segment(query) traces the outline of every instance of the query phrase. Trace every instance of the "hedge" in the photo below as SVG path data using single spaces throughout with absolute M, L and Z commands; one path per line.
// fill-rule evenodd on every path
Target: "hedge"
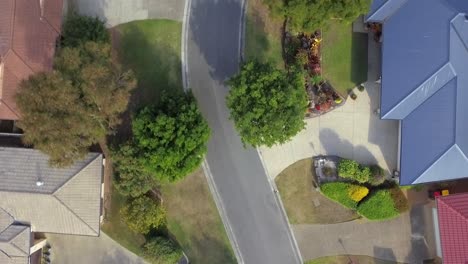
M 338 175 L 341 177 L 350 179 L 356 181 L 360 183 L 364 183 L 369 182 L 372 177 L 372 173 L 370 168 L 369 167 L 360 165 L 360 164 L 353 160 L 345 159 L 343 159 L 339 162 L 338 167 Z
M 350 209 L 356 209 L 357 207 L 358 202 L 355 201 L 350 197 L 349 192 L 351 188 L 360 187 L 360 186 L 349 183 L 339 182 L 332 182 L 328 183 L 325 183 L 320 186 L 322 194 L 329 198 L 330 199 L 335 201 Z
M 357 209 L 358 213 L 364 217 L 370 220 L 383 220 L 390 219 L 396 217 L 400 214 L 400 210 L 398 209 L 394 199 L 392 196 L 392 190 L 386 189 L 378 190 L 373 193 L 369 195 L 369 197 L 360 203 Z

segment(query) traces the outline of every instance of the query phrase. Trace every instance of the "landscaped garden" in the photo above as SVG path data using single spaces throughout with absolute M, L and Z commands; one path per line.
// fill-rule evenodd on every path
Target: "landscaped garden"
M 338 177 L 333 177 L 333 180 L 327 182 L 327 180 L 318 178 L 318 182 L 324 182 L 319 186 L 322 194 L 349 209 L 356 210 L 358 214 L 370 220 L 385 220 L 397 217 L 408 209 L 408 202 L 400 188 L 395 182 L 386 181 L 381 168 L 377 166 L 366 166 L 359 164 L 355 161 L 346 159 L 341 159 L 336 167 L 337 172 L 332 175 L 338 175 Z M 327 178 L 326 174 L 324 173 L 322 177 Z M 322 171 L 329 168 L 322 167 Z
M 313 183 L 316 177 L 314 172 L 312 159 L 308 158 L 297 162 L 287 168 L 274 179 L 279 191 L 290 222 L 293 224 L 328 224 L 346 222 L 359 218 L 359 215 L 353 210 L 346 208 L 335 202 L 325 197 L 321 192 L 317 190 Z

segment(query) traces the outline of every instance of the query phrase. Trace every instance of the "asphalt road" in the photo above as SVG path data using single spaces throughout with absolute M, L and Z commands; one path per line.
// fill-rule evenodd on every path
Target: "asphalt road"
M 244 263 L 251 264 L 279 264 L 300 263 L 299 253 L 294 246 L 291 233 L 283 213 L 273 191 L 256 150 L 251 148 L 244 148 L 237 133 L 234 128 L 232 122 L 228 120 L 228 111 L 225 104 L 225 97 L 228 91 L 225 80 L 237 72 L 240 59 L 239 52 L 239 39 L 241 23 L 241 0 L 192 0 L 190 12 L 187 43 L 187 55 L 188 83 L 198 100 L 200 107 L 212 130 L 212 136 L 208 146 L 207 160 L 214 180 L 214 185 L 218 192 L 235 240 Z

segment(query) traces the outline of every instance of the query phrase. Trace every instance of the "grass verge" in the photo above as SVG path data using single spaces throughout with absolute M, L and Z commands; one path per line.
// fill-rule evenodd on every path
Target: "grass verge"
M 320 258 L 314 260 L 306 261 L 305 264 L 346 264 L 350 263 L 369 264 L 400 264 L 396 262 L 383 260 L 374 258 L 369 256 L 355 255 L 347 255 L 345 256 L 332 256 Z
M 162 91 L 182 91 L 181 68 L 181 57 L 180 53 L 181 45 L 181 34 L 182 26 L 180 22 L 169 20 L 142 20 L 128 23 L 117 26 L 113 32 L 113 38 L 114 46 L 117 46 L 119 59 L 124 66 L 133 70 L 138 80 L 138 86 L 132 98 L 132 102 L 137 105 L 145 105 L 151 103 L 156 103 L 159 99 Z
M 113 188 L 112 193 L 111 202 L 111 209 L 107 216 L 102 226 L 102 231 L 114 240 L 116 241 L 124 247 L 136 254 L 143 257 L 143 251 L 142 246 L 145 242 L 145 237 L 129 229 L 129 228 L 123 220 L 119 212 L 120 208 L 124 206 L 126 198 L 119 194 L 119 192 Z
M 322 69 L 323 77 L 328 80 L 339 93 L 346 96 L 351 89 L 367 80 L 367 43 L 368 39 L 367 34 L 359 33 L 352 33 L 352 24 L 341 23 L 334 20 L 329 27 L 323 30 L 322 35 L 323 39 L 322 48 Z
M 220 217 L 212 197 L 202 170 L 199 170 L 177 183 L 163 186 L 162 191 L 164 199 L 164 205 L 167 210 L 168 224 L 168 229 L 176 238 L 188 256 L 191 263 L 235 263 L 236 261 Z
M 284 68 L 284 65 L 282 57 L 281 38 L 281 33 L 282 23 L 281 19 L 272 17 L 268 8 L 268 7 L 263 4 L 262 0 L 249 0 L 247 3 L 245 40 L 245 56 L 246 60 L 256 59 L 262 62 L 271 62 L 279 68 Z
M 278 175 L 275 180 L 289 219 L 292 224 L 327 224 L 344 222 L 353 220 L 359 217 L 353 210 L 350 210 L 328 199 L 315 189 L 313 185 L 314 174 L 313 169 L 312 159 L 308 158 L 297 162 L 291 165 Z

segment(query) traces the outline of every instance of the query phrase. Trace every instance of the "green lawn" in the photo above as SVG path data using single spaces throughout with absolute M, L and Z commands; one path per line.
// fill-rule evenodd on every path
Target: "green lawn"
M 345 97 L 350 89 L 367 80 L 367 34 L 359 33 L 352 33 L 352 24 L 345 24 L 337 22 L 333 22 L 329 27 L 322 31 L 322 36 L 323 40 L 322 45 L 322 72 L 325 79 L 329 80 L 333 87 L 339 91 Z
M 262 62 L 271 62 L 275 65 L 280 68 L 284 67 L 282 56 L 281 43 L 281 31 L 282 23 L 281 19 L 271 17 L 268 9 L 262 2 L 262 0 L 249 0 L 247 3 L 245 42 L 245 59 L 248 60 L 256 59 Z
M 199 170 L 177 183 L 163 186 L 162 191 L 164 199 L 164 205 L 167 210 L 168 222 L 168 229 L 177 239 L 188 256 L 191 263 L 224 263 L 222 264 L 236 263 L 232 250 L 223 225 L 212 197 L 202 170 Z
M 142 256 L 143 251 L 141 247 L 145 242 L 145 237 L 142 235 L 134 232 L 128 228 L 128 227 L 122 219 L 119 212 L 120 208 L 124 205 L 125 198 L 117 192 L 114 188 L 112 191 L 111 205 L 111 209 L 107 216 L 102 227 L 102 231 L 108 235 L 117 242 L 137 255 Z
M 168 20 L 144 20 L 124 24 L 117 26 L 115 32 L 114 43 L 118 50 L 119 59 L 124 66 L 133 70 L 138 80 L 138 87 L 131 101 L 137 105 L 144 105 L 157 102 L 160 97 L 161 91 L 165 90 L 170 91 L 182 91 L 181 68 L 181 57 L 180 53 L 181 45 L 181 30 L 182 26 L 180 22 Z
M 308 158 L 297 162 L 291 165 L 282 172 L 275 180 L 289 219 L 292 224 L 327 224 L 344 222 L 353 220 L 359 217 L 354 211 L 346 208 L 339 204 L 328 199 L 315 189 L 313 185 L 313 168 L 312 159 Z
M 382 260 L 367 256 L 355 255 L 348 255 L 346 256 L 334 256 L 319 258 L 314 260 L 306 261 L 305 264 L 347 264 L 351 263 L 368 264 L 398 264 L 397 262 L 389 261 Z

